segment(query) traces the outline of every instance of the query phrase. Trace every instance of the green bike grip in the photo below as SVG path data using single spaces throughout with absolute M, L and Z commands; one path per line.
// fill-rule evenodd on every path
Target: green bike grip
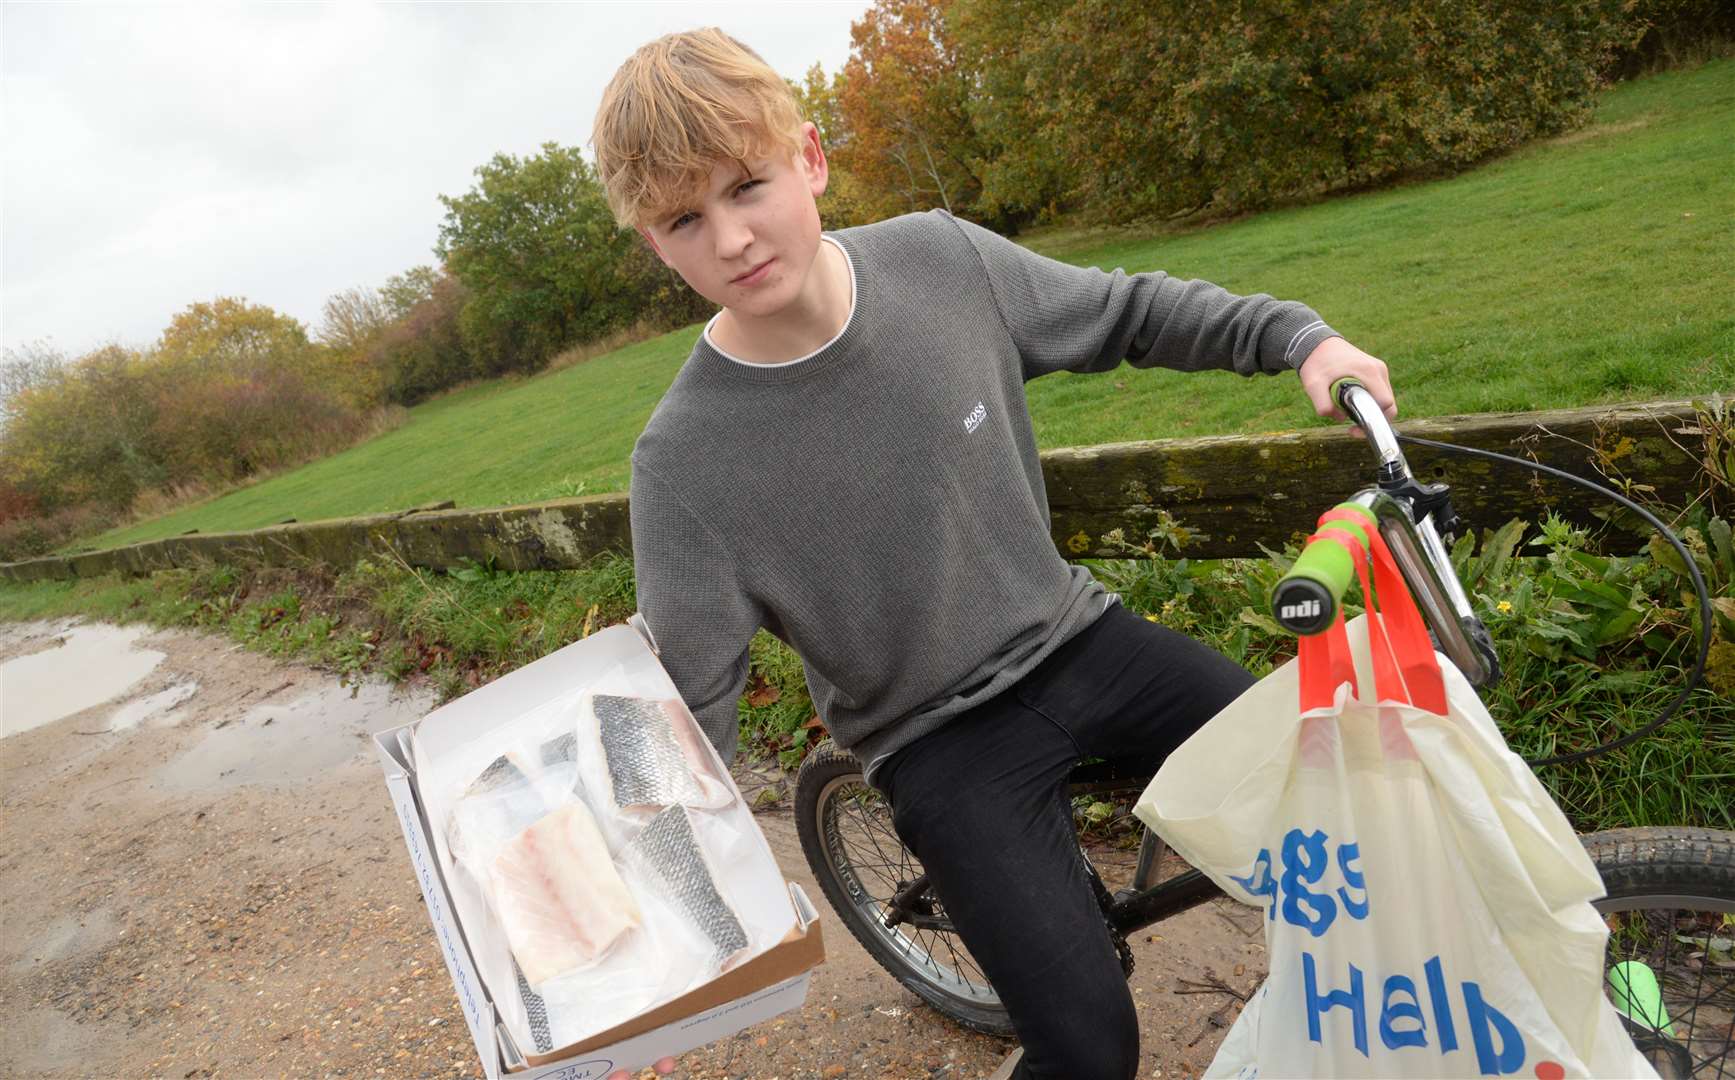
M 1311 539 L 1292 567 L 1274 586 L 1271 599 L 1273 616 L 1284 629 L 1303 636 L 1319 633 L 1330 627 L 1340 610 L 1342 598 L 1357 577 L 1354 559 L 1336 539 Z M 1343 503 L 1337 508 L 1352 510 L 1367 523 L 1364 528 L 1346 520 L 1326 523 L 1321 528 L 1340 529 L 1358 537 L 1366 550 L 1368 530 L 1374 527 L 1375 519 L 1364 508 L 1352 503 Z
M 1351 387 L 1366 389 L 1365 385 L 1358 379 L 1352 376 L 1344 376 L 1335 381 L 1330 385 L 1328 393 L 1331 401 L 1335 403 L 1349 416 L 1349 411 L 1343 397 L 1344 393 Z

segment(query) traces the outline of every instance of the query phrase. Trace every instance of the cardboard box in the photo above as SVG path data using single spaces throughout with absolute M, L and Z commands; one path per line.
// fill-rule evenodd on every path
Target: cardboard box
M 376 733 L 374 740 L 416 877 L 485 1075 L 491 1080 L 513 1073 L 522 1079 L 597 1080 L 618 1069 L 634 1070 L 716 1040 L 803 1004 L 811 970 L 824 960 L 823 945 L 815 908 L 797 885 L 787 883 L 796 915 L 794 928 L 777 945 L 678 998 L 581 1041 L 546 1054 L 524 1054 L 500 1020 L 460 921 L 445 863 L 431 840 L 434 834 L 417 781 L 412 735 L 423 721 Z M 565 687 L 562 674 L 586 646 L 583 640 L 508 675 L 445 708 L 466 702 L 475 710 L 549 699 Z M 622 640 L 626 628 L 613 628 L 593 637 L 612 636 L 612 644 L 599 642 L 593 649 L 639 644 Z M 649 636 L 640 629 L 637 636 L 648 644 Z

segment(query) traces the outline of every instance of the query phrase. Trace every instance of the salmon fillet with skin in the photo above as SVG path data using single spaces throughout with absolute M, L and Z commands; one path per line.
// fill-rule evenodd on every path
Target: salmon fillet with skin
M 527 982 L 534 985 L 594 962 L 623 935 L 642 924 L 639 908 L 616 870 L 602 836 L 587 807 L 570 801 L 532 824 L 504 846 L 492 864 L 492 882 L 496 911 Z

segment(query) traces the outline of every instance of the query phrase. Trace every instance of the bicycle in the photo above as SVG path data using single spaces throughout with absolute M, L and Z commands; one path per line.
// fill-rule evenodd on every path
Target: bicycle
M 1735 832 L 1694 828 L 1624 828 L 1581 836 L 1609 893 L 1595 905 L 1611 928 L 1605 964 L 1612 999 L 1640 1050 L 1664 1076 L 1735 1077 Z M 967 1028 L 1003 1037 L 1014 1034 L 1005 1009 L 947 919 L 943 902 L 928 886 L 926 875 L 892 828 L 889 804 L 865 782 L 856 760 L 826 740 L 810 753 L 798 772 L 794 801 L 801 847 L 827 899 L 849 931 L 881 966 L 919 998 Z M 1411 473 L 1397 436 L 1365 387 L 1346 379 L 1332 394 L 1365 435 L 1377 458 L 1376 482 L 1347 501 L 1371 515 L 1388 543 L 1439 648 L 1480 691 L 1501 676 L 1492 640 L 1453 570 L 1448 551 L 1457 526 L 1446 483 L 1422 484 Z M 1111 896 L 1087 850 L 1085 862 L 1128 976 L 1134 966 L 1128 935 L 1224 894 L 1202 873 L 1190 868 L 1164 879 L 1165 844 L 1145 830 L 1130 885 Z M 1273 616 L 1290 632 L 1316 633 L 1331 625 L 1351 575 L 1345 564 L 1332 568 L 1328 544 L 1309 545 L 1272 593 Z M 1155 772 L 1155 763 L 1095 762 L 1078 765 L 1069 778 L 1073 795 L 1142 790 Z M 1697 579 L 1704 627 L 1699 665 L 1681 696 L 1650 724 L 1605 746 L 1536 763 L 1562 763 L 1631 742 L 1660 726 L 1689 695 L 1700 674 L 1709 637 L 1709 595 Z M 1632 963 L 1641 964 L 1656 976 L 1663 1007 L 1634 1003 Z M 1654 517 L 1617 494 L 1603 491 L 1649 520 L 1679 549 L 1680 543 Z M 1499 456 L 1406 437 L 1406 441 L 1483 456 Z M 1529 462 L 1519 462 L 1592 488 L 1588 481 Z

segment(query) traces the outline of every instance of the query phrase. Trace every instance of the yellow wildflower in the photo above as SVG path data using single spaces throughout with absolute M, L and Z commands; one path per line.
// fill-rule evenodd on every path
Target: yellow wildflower
M 1503 614 L 1511 612 L 1513 606 L 1509 601 L 1501 600 L 1496 606 L 1498 611 Z

